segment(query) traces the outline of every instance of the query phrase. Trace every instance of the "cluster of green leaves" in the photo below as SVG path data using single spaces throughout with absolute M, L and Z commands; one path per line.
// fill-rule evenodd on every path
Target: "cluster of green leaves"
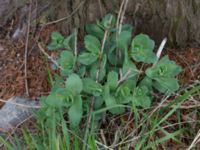
M 60 54 L 57 63 L 63 68 L 61 71 L 61 76 L 55 76 L 55 79 L 51 93 L 42 101 L 44 107 L 39 111 L 43 113 L 42 118 L 46 120 L 47 124 L 51 121 L 51 116 L 56 114 L 61 109 L 67 113 L 71 127 L 77 127 L 81 120 L 83 115 L 87 115 L 90 104 L 94 99 L 94 110 L 106 109 L 113 114 L 120 114 L 126 111 L 124 106 L 139 107 L 145 108 L 150 107 L 153 97 L 151 92 L 155 90 L 164 94 L 176 91 L 179 87 L 176 76 L 182 69 L 172 61 L 166 56 L 165 56 L 159 60 L 153 51 L 155 46 L 154 42 L 148 35 L 142 34 L 132 37 L 132 26 L 128 24 L 123 24 L 120 31 L 116 26 L 116 18 L 110 14 L 104 17 L 101 21 L 98 21 L 94 24 L 88 24 L 85 29 L 87 34 L 84 38 L 84 46 L 79 50 L 77 50 L 75 33 L 66 38 L 57 32 L 53 32 L 51 37 L 52 41 L 48 46 L 48 50 L 60 50 Z M 139 69 L 135 66 L 139 63 L 148 64 L 149 68 L 145 70 Z M 60 119 L 58 115 L 57 119 L 58 123 Z

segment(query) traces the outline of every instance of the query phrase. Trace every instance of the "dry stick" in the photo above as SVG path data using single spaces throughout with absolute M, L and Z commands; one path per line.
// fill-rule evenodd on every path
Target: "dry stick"
M 83 1 L 79 3 L 79 4 L 73 11 L 69 16 L 56 20 L 42 25 L 43 26 L 45 26 L 57 23 L 65 20 L 73 16 L 78 10 L 81 6 L 82 5 L 84 4 L 86 0 L 83 0 Z
M 188 148 L 187 150 L 191 150 L 199 141 L 200 137 L 200 130 L 199 130 L 196 136 L 189 147 Z
M 98 0 L 100 11 L 101 19 L 103 16 L 103 12 L 101 0 Z
M 126 138 L 125 136 L 125 140 L 129 138 L 130 137 L 134 136 L 134 135 L 136 132 L 145 122 L 146 121 L 153 115 L 155 111 L 157 111 L 160 107 L 161 109 L 162 104 L 167 100 L 169 96 L 166 96 L 166 98 L 163 98 L 163 99 L 156 108 L 155 107 L 149 115 L 148 114 L 148 119 L 144 119 L 136 128 L 135 130 L 128 135 L 127 136 Z M 123 141 L 119 143 L 120 144 L 124 143 L 123 142 Z
M 117 18 L 116 28 L 119 29 L 119 25 L 122 11 L 124 4 L 125 0 L 123 0 L 120 6 L 120 8 Z
M 91 102 L 89 113 L 88 121 L 87 122 L 85 135 L 84 139 L 85 143 L 88 143 L 87 142 L 89 131 L 90 126 L 92 117 L 93 110 L 95 97 L 93 95 Z M 108 34 L 108 30 L 106 30 L 104 34 L 104 36 L 101 47 L 99 60 L 100 62 L 103 54 L 103 52 L 105 45 L 105 44 Z M 96 73 L 96 82 L 98 82 L 99 75 L 99 71 L 100 69 L 99 67 Z M 85 145 L 83 148 L 83 150 L 86 150 L 87 149 L 87 145 Z M 112 18 L 111 16 L 109 21 L 111 24 Z
M 159 60 L 160 57 L 162 52 L 165 45 L 167 41 L 167 40 L 166 36 L 161 43 L 158 50 L 157 51 L 156 55 Z
M 113 146 L 112 148 L 115 148 L 120 145 L 129 143 L 134 141 L 135 140 L 139 139 L 140 137 L 145 136 L 151 133 L 151 131 L 150 131 L 148 132 L 147 132 L 142 135 L 140 135 L 136 136 L 129 140 L 122 142 L 124 143 L 119 143 Z M 185 122 L 176 123 L 168 125 L 161 127 L 164 129 L 171 127 L 173 127 L 180 124 L 195 123 L 200 121 L 183 121 Z M 159 130 L 161 129 L 156 129 L 155 132 Z
M 122 26 L 123 20 L 127 6 L 129 0 L 125 0 L 124 8 L 123 8 L 120 20 L 119 25 L 119 33 L 121 33 Z
M 131 74 L 131 70 L 129 69 L 124 76 L 122 76 L 118 82 L 118 85 L 122 83 L 124 81 L 128 79 L 130 74 Z
M 106 139 L 102 129 L 101 128 L 100 133 L 101 137 L 103 141 L 104 145 L 107 145 Z
M 59 69 L 64 70 L 53 58 L 46 53 L 44 49 L 41 45 L 42 44 L 38 43 L 38 46 L 41 52 L 46 56 L 47 56 L 47 57 L 51 62 L 52 60 L 52 64 L 53 62 Z
M 102 146 L 107 150 L 113 150 L 113 149 L 103 144 L 96 140 L 95 139 L 95 143 L 101 146 Z
M 77 34 L 77 29 L 75 29 L 74 32 L 75 36 L 75 40 L 74 45 L 75 47 L 74 54 L 76 58 L 78 54 L 77 47 L 77 38 L 78 32 Z
M 22 107 L 31 108 L 41 108 L 41 106 L 37 105 L 39 106 L 35 106 L 25 105 L 20 103 L 16 103 L 14 102 L 8 101 L 1 99 L 0 98 L 0 102 L 13 104 L 14 105 Z
M 24 61 L 24 68 L 25 78 L 25 82 L 26 96 L 29 96 L 28 79 L 27 81 L 27 56 L 28 50 L 29 36 L 30 28 L 31 14 L 32 0 L 30 0 L 29 12 L 28 21 L 27 29 L 26 42 L 25 48 Z

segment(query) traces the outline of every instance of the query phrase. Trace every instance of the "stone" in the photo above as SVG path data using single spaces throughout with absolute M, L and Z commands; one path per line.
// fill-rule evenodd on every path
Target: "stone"
M 38 101 L 30 100 L 18 97 L 12 97 L 4 104 L 0 110 L 0 133 L 2 132 L 6 132 L 11 131 L 19 124 L 21 123 L 33 114 L 33 112 L 39 108 L 39 103 Z

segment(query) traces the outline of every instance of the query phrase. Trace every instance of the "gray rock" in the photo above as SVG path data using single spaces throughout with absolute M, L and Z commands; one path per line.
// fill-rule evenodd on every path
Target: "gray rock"
M 39 104 L 37 101 L 29 100 L 17 97 L 13 97 L 9 99 L 0 110 L 0 133 L 1 131 L 5 132 L 9 131 L 13 129 L 19 124 L 25 120 L 32 115 L 34 110 L 38 110 L 36 109 L 39 108 Z

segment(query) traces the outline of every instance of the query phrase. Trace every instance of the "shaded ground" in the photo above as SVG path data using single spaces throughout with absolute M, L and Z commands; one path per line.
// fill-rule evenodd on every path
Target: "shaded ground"
M 3 99 L 7 99 L 13 96 L 25 96 L 25 85 L 24 64 L 25 42 L 25 38 L 19 41 L 13 41 L 9 39 L 11 38 L 3 38 L 6 36 L 1 35 L 0 38 L 0 98 Z M 39 97 L 39 96 L 48 94 L 49 90 L 50 90 L 49 83 L 47 79 L 47 65 L 48 63 L 45 58 L 40 52 L 37 47 L 36 36 L 34 37 L 30 35 L 29 40 L 28 52 L 27 65 L 28 83 L 29 91 L 29 97 L 33 99 Z M 49 28 L 39 33 L 40 34 L 40 38 L 45 44 L 49 38 L 49 34 L 51 33 L 53 28 L 49 27 Z

